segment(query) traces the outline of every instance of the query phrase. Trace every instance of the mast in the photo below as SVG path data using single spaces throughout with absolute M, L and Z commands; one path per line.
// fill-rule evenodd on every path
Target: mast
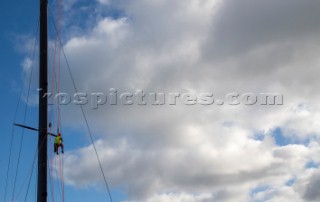
M 40 40 L 39 63 L 39 69 L 40 67 L 39 76 L 39 128 L 38 151 L 38 177 L 37 198 L 37 202 L 47 202 L 47 107 L 47 102 L 48 80 L 48 35 L 48 13 L 47 8 L 48 4 L 48 0 L 40 0 Z

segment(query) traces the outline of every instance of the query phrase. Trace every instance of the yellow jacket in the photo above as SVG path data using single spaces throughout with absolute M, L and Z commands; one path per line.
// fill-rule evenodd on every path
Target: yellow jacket
M 54 141 L 54 144 L 61 144 L 62 143 L 62 139 L 61 136 L 57 136 Z

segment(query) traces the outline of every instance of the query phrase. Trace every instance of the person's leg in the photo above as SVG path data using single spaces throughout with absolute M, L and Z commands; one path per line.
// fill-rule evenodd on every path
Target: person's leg
M 64 145 L 61 143 L 60 145 L 62 152 L 63 154 L 64 152 Z
M 57 153 L 58 155 L 58 145 L 56 144 L 54 144 L 54 153 Z

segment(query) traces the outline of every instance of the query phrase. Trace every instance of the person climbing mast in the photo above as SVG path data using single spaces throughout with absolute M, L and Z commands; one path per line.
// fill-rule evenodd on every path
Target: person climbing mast
M 63 154 L 64 152 L 63 140 L 61 136 L 61 135 L 60 131 L 54 141 L 54 151 L 58 156 L 59 154 L 59 147 L 61 147 L 61 150 Z

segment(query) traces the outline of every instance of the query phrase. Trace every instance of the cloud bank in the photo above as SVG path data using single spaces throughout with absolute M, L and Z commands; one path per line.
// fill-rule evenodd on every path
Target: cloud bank
M 218 97 L 231 92 L 275 92 L 284 94 L 284 106 L 136 106 L 132 107 L 107 105 L 97 110 L 87 110 L 92 127 L 99 138 L 96 142 L 107 177 L 113 187 L 123 187 L 128 195 L 128 201 L 167 202 L 205 202 L 209 201 L 230 202 L 264 201 L 281 202 L 319 201 L 319 142 L 320 98 L 317 93 L 319 65 L 319 35 L 320 6 L 318 1 L 286 0 L 282 1 L 228 0 L 167 0 L 105 1 L 100 0 L 91 12 L 89 21 L 94 23 L 90 26 L 79 27 L 69 31 L 65 49 L 74 72 L 79 89 L 88 92 L 106 92 L 110 87 L 125 91 L 140 89 L 158 92 L 214 92 Z M 101 184 L 101 178 L 91 145 L 69 152 L 65 156 L 65 178 L 67 183 L 74 186 L 87 186 Z M 73 127 L 82 121 L 72 109 L 64 109 L 64 120 Z M 66 91 L 72 89 L 69 82 L 62 83 Z

